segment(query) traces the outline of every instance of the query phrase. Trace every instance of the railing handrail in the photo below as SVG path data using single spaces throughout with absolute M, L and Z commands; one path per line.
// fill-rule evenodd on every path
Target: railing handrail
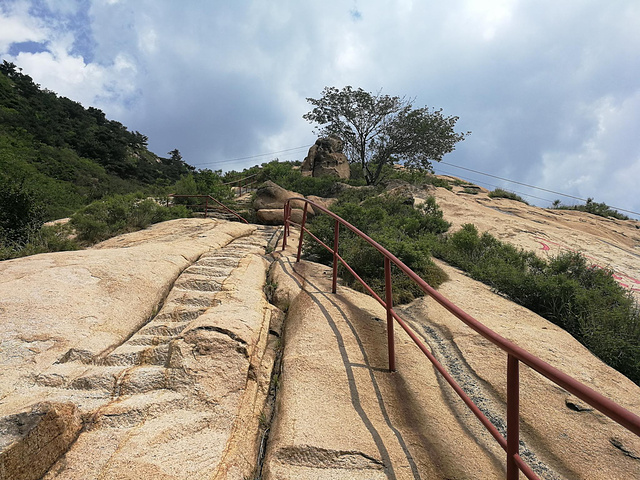
M 305 198 L 295 197 L 287 200 L 284 206 L 284 222 L 283 251 L 286 247 L 286 241 L 291 224 L 300 226 L 300 236 L 296 261 L 300 261 L 303 238 L 305 232 L 334 254 L 332 291 L 336 294 L 337 268 L 337 261 L 341 262 L 379 303 L 387 309 L 387 321 L 390 371 L 395 371 L 392 318 L 396 320 L 445 378 L 467 405 L 507 452 L 507 476 L 509 480 L 518 478 L 518 470 L 522 471 L 528 478 L 538 478 L 532 470 L 519 456 L 519 384 L 518 361 L 522 362 L 545 377 L 584 401 L 614 421 L 640 437 L 640 417 L 554 367 L 493 331 L 464 311 L 433 288 L 394 255 L 359 229 L 325 207 Z M 508 354 L 507 383 L 507 440 L 503 437 L 433 356 L 429 350 L 393 309 L 391 297 L 391 287 L 390 262 L 394 264 L 420 287 L 427 294 L 468 326 Z M 372 290 L 340 256 L 338 252 L 339 228 L 340 223 L 381 252 L 385 260 L 386 299 L 384 300 Z M 315 212 L 320 211 L 335 219 L 334 248 L 329 247 L 309 231 L 305 226 L 309 204 Z M 303 215 L 301 225 L 291 221 L 291 200 L 304 202 Z
M 255 174 L 250 175 L 237 180 L 226 182 L 222 183 L 222 185 L 230 185 L 236 183 L 255 177 L 255 176 L 259 175 L 259 173 L 255 173 Z
M 205 217 L 207 216 L 208 204 L 208 200 L 212 200 L 225 210 L 238 218 L 245 223 L 249 223 L 248 221 L 236 212 L 225 205 L 218 200 L 213 197 L 209 195 L 203 195 L 201 194 L 195 195 L 168 194 L 167 197 L 178 198 L 206 198 L 205 205 L 196 205 L 205 207 Z
M 257 183 L 257 179 L 251 182 L 245 183 L 245 181 L 254 177 L 258 176 L 260 172 L 233 181 L 222 183 L 222 185 L 229 185 L 238 187 L 240 190 L 238 195 L 241 196 L 243 192 L 242 193 L 243 188 L 246 188 L 245 193 L 249 191 L 248 187 Z

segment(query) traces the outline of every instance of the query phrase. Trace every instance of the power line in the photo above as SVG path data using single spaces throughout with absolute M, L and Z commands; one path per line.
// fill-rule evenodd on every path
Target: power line
M 500 186 L 488 183 L 465 177 L 449 172 L 443 170 L 438 168 L 440 174 L 444 174 L 464 179 L 465 180 L 495 188 L 502 188 Z M 548 199 L 536 196 L 531 194 L 518 191 L 514 190 L 510 190 L 514 193 L 528 197 L 547 202 L 551 204 L 554 202 Z
M 310 148 L 307 144 L 306 146 L 302 146 L 284 150 L 260 154 L 249 156 L 223 160 L 203 163 L 200 165 L 216 165 L 226 163 L 236 162 L 238 161 L 256 158 L 278 154 L 303 149 Z
M 586 199 L 539 187 L 493 175 L 468 168 L 441 161 L 440 163 L 443 164 L 475 173 L 513 183 L 535 189 L 555 194 L 574 199 L 586 202 L 589 201 Z M 609 207 L 616 210 L 625 212 L 640 216 L 640 213 L 629 210 L 615 206 L 609 205 Z

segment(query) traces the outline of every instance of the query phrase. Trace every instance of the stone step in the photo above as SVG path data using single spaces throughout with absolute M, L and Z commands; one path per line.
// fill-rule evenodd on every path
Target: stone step
M 221 290 L 221 282 L 217 282 L 209 278 L 195 275 L 181 275 L 173 287 L 180 290 L 195 291 L 213 292 Z
M 67 363 L 54 365 L 36 378 L 36 385 L 60 389 L 66 389 L 90 391 L 89 390 L 111 394 L 115 388 L 116 380 L 126 368 L 119 366 L 111 366 L 97 367 L 94 365 L 87 365 Z
M 138 365 L 165 365 L 168 359 L 169 349 L 169 344 L 164 344 L 156 346 L 136 345 L 131 345 L 126 343 L 117 348 L 106 357 L 96 364 L 101 365 L 113 366 L 120 365 L 127 366 Z
M 208 309 L 202 308 L 191 310 L 182 309 L 179 305 L 177 308 L 162 309 L 160 313 L 154 318 L 154 321 L 159 322 L 188 322 L 193 320 L 197 318 L 201 315 Z
M 144 335 L 140 334 L 136 334 L 130 338 L 127 342 L 129 345 L 144 346 L 155 346 L 169 343 L 175 336 Z
M 158 336 L 177 336 L 184 330 L 189 323 L 188 321 L 165 322 L 159 321 L 156 319 L 148 324 L 137 333 L 141 335 Z

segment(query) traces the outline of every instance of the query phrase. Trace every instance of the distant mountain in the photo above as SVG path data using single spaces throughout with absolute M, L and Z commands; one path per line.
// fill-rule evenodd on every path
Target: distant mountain
M 52 219 L 67 216 L 80 207 L 108 194 L 132 192 L 153 186 L 161 187 L 173 184 L 183 175 L 195 169 L 183 161 L 175 149 L 170 158 L 162 158 L 147 150 L 148 137 L 136 131 L 132 132 L 119 122 L 107 119 L 102 111 L 94 107 L 85 108 L 79 103 L 42 88 L 15 65 L 4 61 L 0 67 L 0 184 L 16 184 L 32 193 L 45 207 L 45 218 Z

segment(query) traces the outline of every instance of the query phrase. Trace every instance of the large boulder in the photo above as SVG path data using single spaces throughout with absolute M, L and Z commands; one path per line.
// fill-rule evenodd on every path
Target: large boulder
M 262 209 L 282 209 L 286 201 L 291 198 L 300 197 L 304 197 L 301 194 L 284 189 L 272 181 L 268 180 L 256 190 L 256 197 L 254 201 L 254 208 L 258 211 Z M 291 202 L 293 208 L 303 208 L 305 202 L 299 201 Z
M 301 170 L 303 176 L 311 176 L 316 177 L 327 176 L 331 176 L 339 178 L 350 178 L 350 168 L 347 158 L 343 152 L 344 142 L 336 136 L 330 136 L 318 139 L 310 149 L 307 156 L 304 160 Z
M 256 216 L 259 223 L 266 225 L 284 225 L 284 211 L 281 207 L 280 209 L 261 209 L 256 212 Z M 291 212 L 291 221 L 299 224 L 302 222 L 303 214 L 303 210 L 294 207 Z M 312 209 L 308 209 L 308 216 L 311 216 L 313 213 Z

